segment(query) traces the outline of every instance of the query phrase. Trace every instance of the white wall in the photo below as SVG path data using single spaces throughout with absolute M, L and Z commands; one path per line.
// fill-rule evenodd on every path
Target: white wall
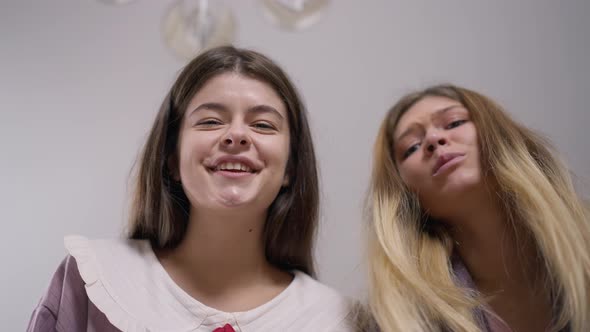
M 480 2 L 467 0 L 427 1 L 372 1 L 334 0 L 326 17 L 311 29 L 298 33 L 284 32 L 266 23 L 256 0 L 233 1 L 239 24 L 237 46 L 252 47 L 269 55 L 285 67 L 300 89 L 309 107 L 321 168 L 323 200 L 322 225 L 317 252 L 322 280 L 349 295 L 362 295 L 361 244 L 360 240 L 361 206 L 369 176 L 371 147 L 381 117 L 399 95 L 426 84 L 450 81 L 484 92 L 504 104 L 516 118 L 546 133 L 563 152 L 575 172 L 586 179 L 590 174 L 590 154 L 586 129 L 590 121 L 587 108 L 590 91 L 590 24 L 585 18 L 590 12 L 590 1 L 510 0 Z M 23 330 L 33 309 L 63 255 L 62 235 L 77 232 L 92 237 L 118 236 L 124 223 L 128 175 L 160 102 L 183 63 L 164 48 L 160 34 L 160 17 L 171 1 L 139 0 L 127 6 L 113 7 L 91 0 L 0 0 L 0 211 L 2 215 L 2 238 L 0 242 L 2 331 Z

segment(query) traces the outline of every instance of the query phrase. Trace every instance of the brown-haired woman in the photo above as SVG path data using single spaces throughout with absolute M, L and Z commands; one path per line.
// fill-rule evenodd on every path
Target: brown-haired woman
M 94 241 L 81 237 L 67 237 L 65 242 L 69 255 L 59 267 L 45 296 L 33 314 L 28 331 L 81 330 L 112 331 L 345 331 L 349 329 L 345 319 L 349 310 L 348 301 L 334 291 L 314 280 L 313 247 L 318 218 L 318 183 L 315 156 L 305 110 L 294 87 L 284 72 L 272 61 L 260 53 L 228 46 L 212 49 L 198 56 L 184 68 L 165 99 L 152 128 L 137 169 L 137 181 L 131 214 L 129 239 Z
M 590 212 L 574 190 L 570 175 L 544 139 L 515 121 L 496 103 L 476 92 L 450 84 L 432 87 L 407 95 L 395 104 L 384 119 L 376 141 L 369 208 L 371 213 L 370 270 L 370 308 L 382 331 L 551 331 L 568 330 L 576 332 L 590 331 Z

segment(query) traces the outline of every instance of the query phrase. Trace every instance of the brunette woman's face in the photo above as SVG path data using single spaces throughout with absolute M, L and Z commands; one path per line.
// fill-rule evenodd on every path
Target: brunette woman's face
M 394 151 L 396 165 L 403 181 L 411 190 L 417 193 L 422 207 L 435 217 L 444 217 L 448 214 L 452 214 L 452 209 L 461 208 L 461 198 L 472 189 L 482 183 L 482 177 L 479 147 L 476 127 L 470 118 L 470 113 L 461 103 L 445 97 L 429 96 L 420 100 L 410 108 L 400 117 L 394 132 Z
M 276 197 L 281 187 L 289 182 L 285 172 L 289 156 L 290 131 L 286 107 L 273 88 L 264 82 L 235 73 L 224 73 L 210 79 L 195 95 L 190 102 L 185 114 L 179 136 L 178 161 L 179 179 L 192 206 L 200 208 L 219 209 L 249 208 L 257 210 L 266 210 Z

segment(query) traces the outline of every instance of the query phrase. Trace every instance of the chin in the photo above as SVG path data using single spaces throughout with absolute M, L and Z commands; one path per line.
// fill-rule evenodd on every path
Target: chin
M 470 193 L 483 187 L 483 183 L 480 179 L 476 178 L 461 178 L 459 179 L 454 179 L 445 183 L 445 184 L 441 189 L 440 194 L 446 196 L 453 196 Z
M 241 195 L 221 195 L 215 199 L 215 205 L 221 208 L 236 208 L 244 206 L 247 206 L 252 204 L 254 200 L 244 197 Z

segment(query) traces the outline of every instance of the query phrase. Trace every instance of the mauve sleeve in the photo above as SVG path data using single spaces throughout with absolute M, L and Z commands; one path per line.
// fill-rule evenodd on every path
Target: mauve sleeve
M 88 300 L 83 281 L 78 271 L 77 265 L 73 257 L 67 256 L 59 266 L 50 283 L 49 288 L 32 314 L 27 330 L 27 332 L 80 331 L 86 331 L 88 326 Z

